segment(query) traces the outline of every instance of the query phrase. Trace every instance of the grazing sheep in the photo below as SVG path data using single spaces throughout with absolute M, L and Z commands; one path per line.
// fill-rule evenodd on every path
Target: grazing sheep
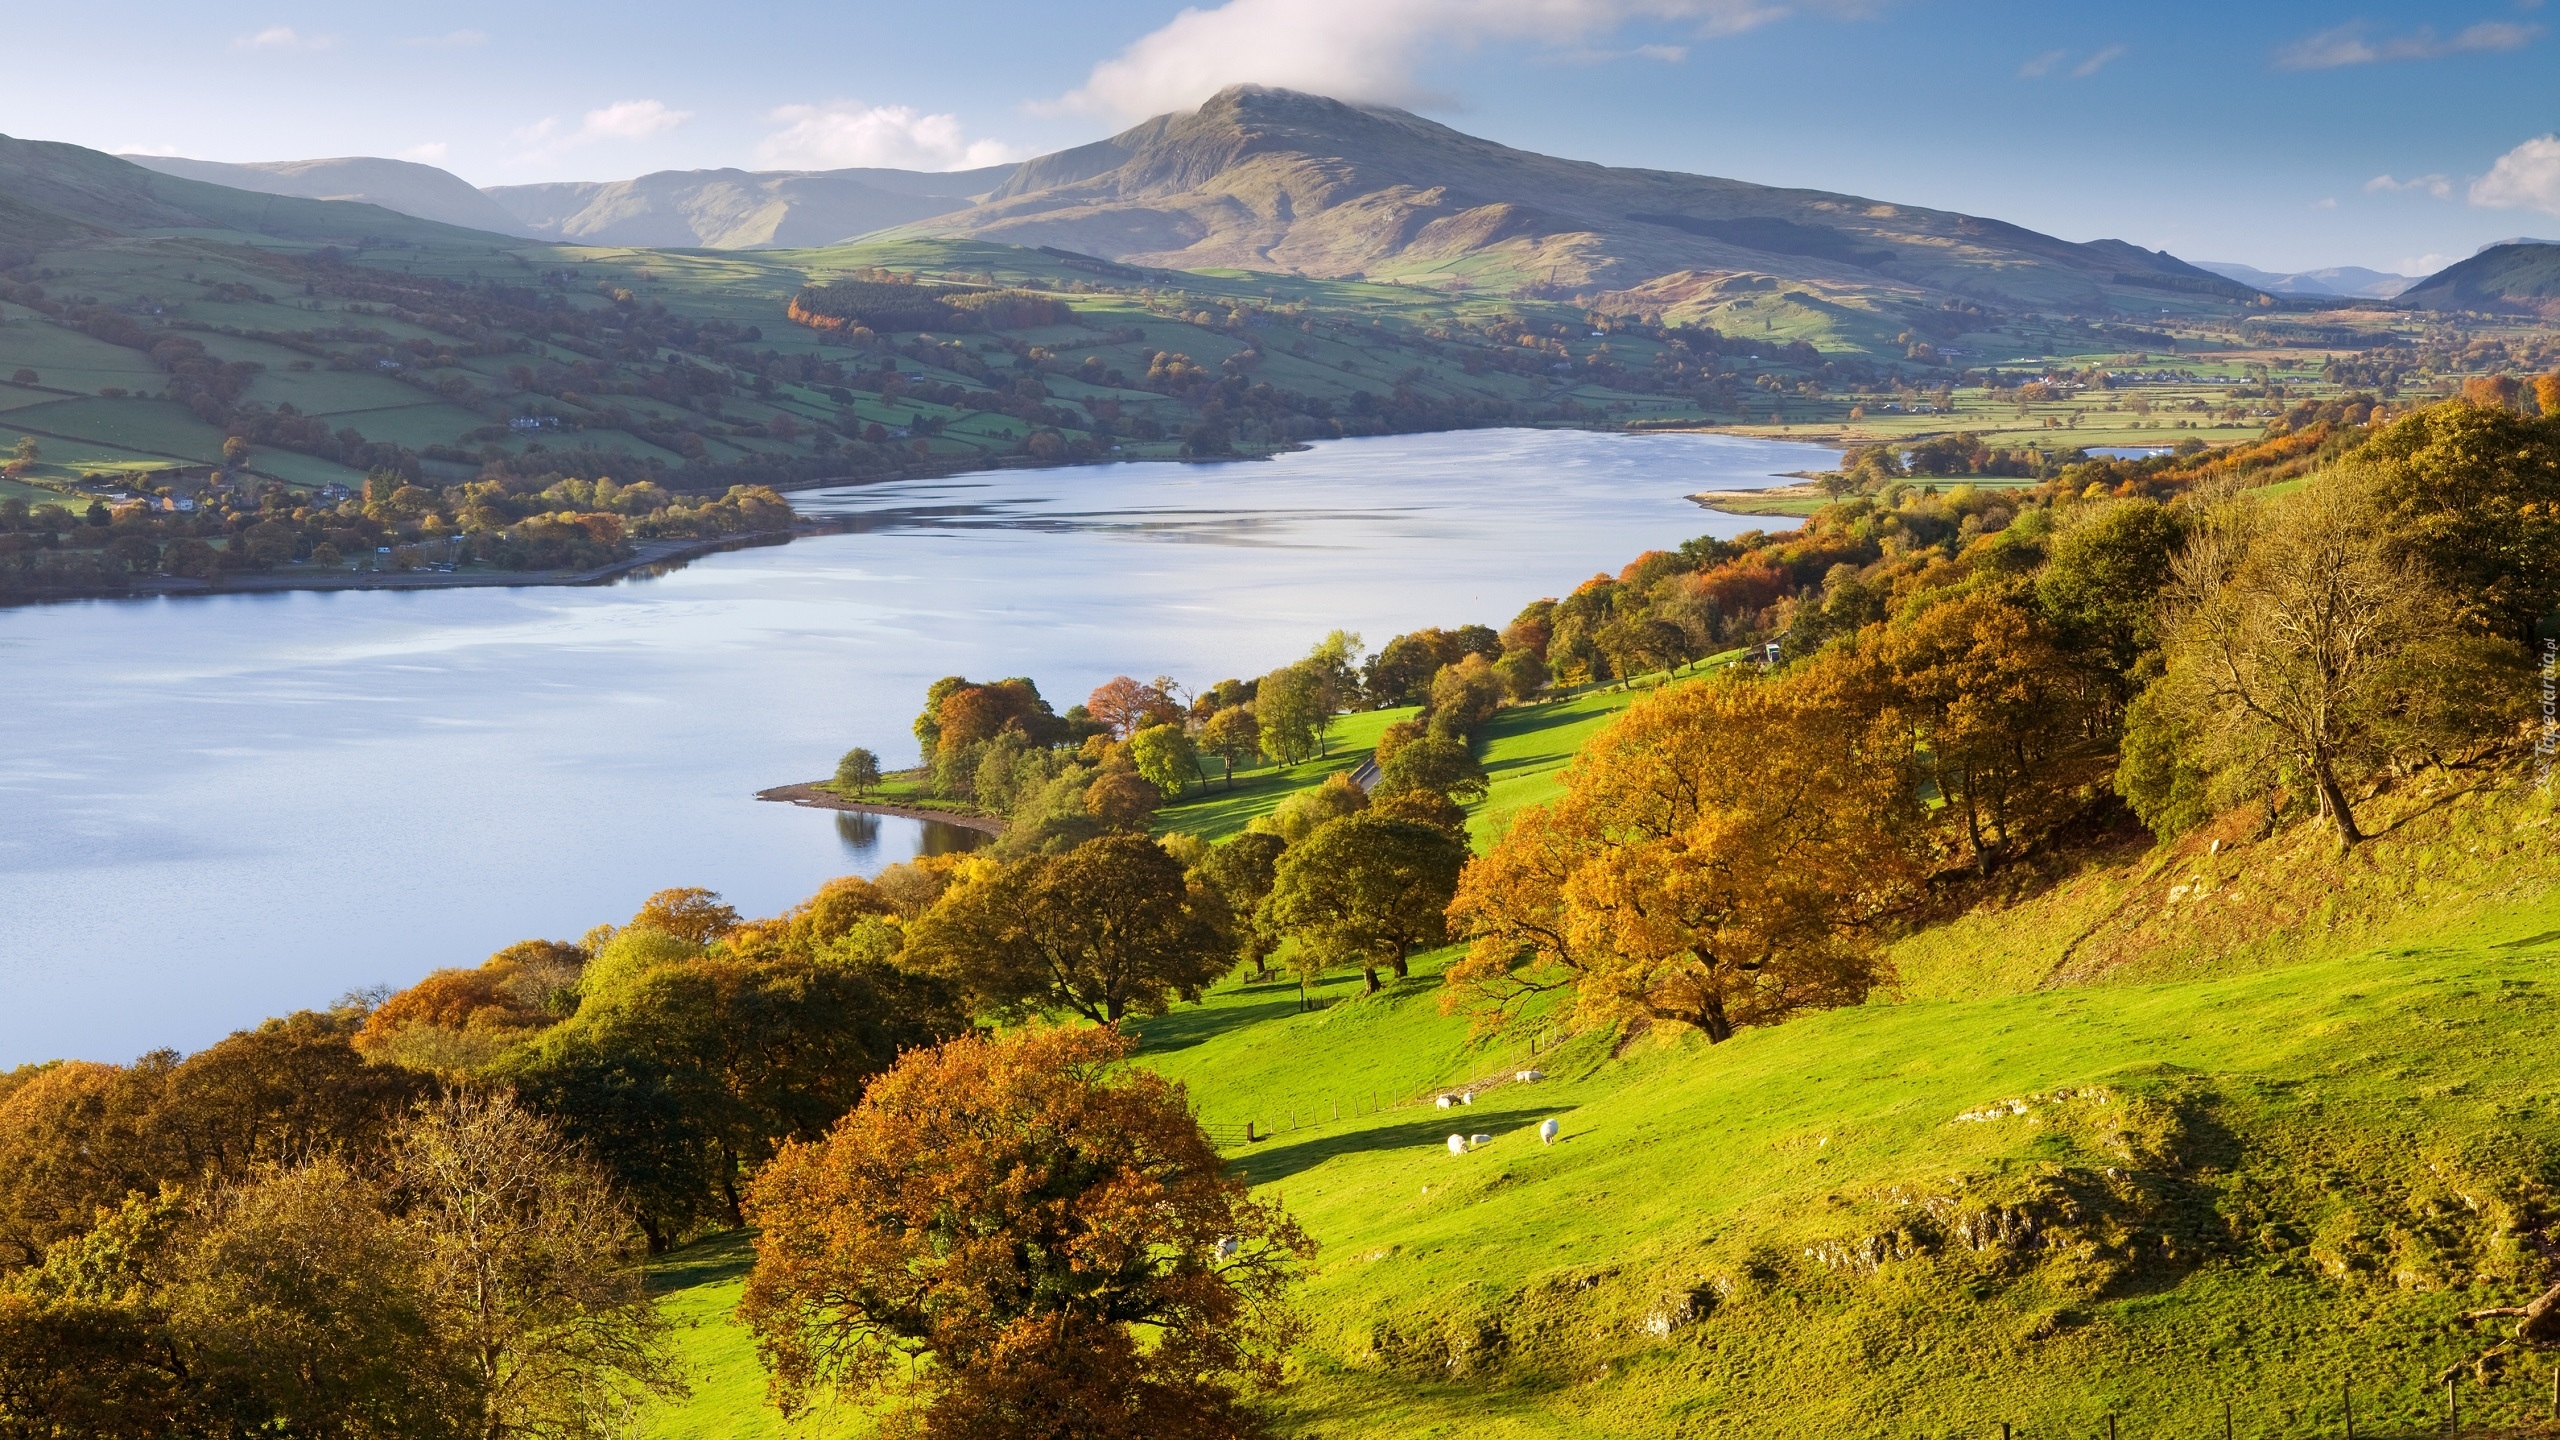
M 1437 1108 L 1444 1109 L 1452 1108 L 1456 1102 L 1454 1097 L 1445 1094 L 1437 1097 L 1436 1102 Z
M 1461 1092 L 1459 1099 L 1459 1103 L 1463 1105 L 1467 1105 L 1471 1106 L 1474 1094 L 1470 1091 Z
M 1543 1073 L 1535 1068 L 1518 1071 L 1515 1076 L 1515 1081 L 1521 1083 L 1534 1083 L 1544 1079 Z
M 1470 1148 L 1489 1144 L 1493 1137 L 1488 1134 L 1476 1134 L 1471 1139 Z
M 1450 1153 L 1454 1155 L 1464 1154 L 1468 1147 L 1464 1137 L 1457 1134 L 1452 1134 L 1447 1137 L 1447 1146 Z
M 1558 1120 L 1550 1118 L 1541 1123 L 1539 1133 L 1543 1144 L 1554 1144 L 1560 1132 L 1560 1125 Z

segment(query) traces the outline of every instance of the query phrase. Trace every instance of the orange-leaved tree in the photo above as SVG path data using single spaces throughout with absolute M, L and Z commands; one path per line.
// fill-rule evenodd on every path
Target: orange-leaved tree
M 1243 1388 L 1276 1382 L 1280 1356 L 1302 1331 L 1284 1295 L 1315 1246 L 1276 1205 L 1252 1199 L 1243 1180 L 1226 1173 L 1175 1082 L 1123 1065 L 1135 1042 L 1114 1028 L 1034 1027 L 1006 1037 L 970 1036 L 906 1055 L 823 1142 L 789 1145 L 758 1176 L 749 1199 L 758 1256 L 739 1313 L 756 1333 L 778 1404 L 796 1412 L 822 1389 L 894 1407 L 900 1433 L 937 1437 L 1072 1436 L 1087 1440 L 1254 1435 L 1261 1427 L 1239 1402 Z
M 1494 849 L 1468 866 L 1449 912 L 1455 928 L 1472 938 L 1467 956 L 1448 971 L 1447 1006 L 1502 1009 L 1539 990 L 1572 989 L 1583 1021 L 1651 1020 L 1687 1024 L 1719 1042 L 1744 1025 L 1773 1023 L 1801 1010 L 1855 1003 L 1876 983 L 1880 965 L 1872 928 L 1907 901 L 1916 882 L 1922 813 L 1914 795 L 1907 742 L 1881 716 L 1872 668 L 1835 652 L 1774 681 L 1726 679 L 1664 691 L 1637 703 L 1588 745 L 1569 771 L 1563 798 L 1522 812 Z

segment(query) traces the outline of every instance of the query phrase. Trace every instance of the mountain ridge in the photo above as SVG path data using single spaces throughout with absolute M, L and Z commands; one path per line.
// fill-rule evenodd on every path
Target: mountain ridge
M 920 231 L 1031 246 L 1050 245 L 1130 263 L 1180 269 L 1231 268 L 1478 288 L 1621 292 L 1676 276 L 1763 275 L 1822 288 L 1883 291 L 1917 303 L 1952 298 L 2069 309 L 2157 310 L 2159 294 L 2244 304 L 2255 292 L 2185 262 L 2119 241 L 2069 242 L 2003 221 L 1814 190 L 1565 159 L 1507 147 L 1392 107 L 1355 105 L 1289 90 L 1237 85 L 1188 114 L 1159 115 L 1107 140 L 1027 161 L 982 204 L 914 227 Z
M 758 249 L 820 247 L 963 208 L 1013 174 L 1014 166 L 942 173 L 863 168 L 816 171 L 750 171 L 736 168 L 654 172 L 622 181 L 577 181 L 489 187 L 480 192 L 531 237 L 573 243 L 666 248 Z
M 292 161 L 233 163 L 154 155 L 126 154 L 116 157 L 166 175 L 258 193 L 370 204 L 420 219 L 524 238 L 535 238 L 515 218 L 478 188 L 451 172 L 421 162 L 361 156 Z

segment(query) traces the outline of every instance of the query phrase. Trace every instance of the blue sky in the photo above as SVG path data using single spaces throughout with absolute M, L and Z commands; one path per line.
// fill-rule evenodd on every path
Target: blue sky
M 430 160 L 480 184 L 622 177 L 653 169 L 884 164 L 943 170 L 1089 141 L 1242 79 L 1404 104 L 1472 133 L 1551 154 L 1848 192 L 1999 217 L 2080 241 L 2110 235 L 2187 256 L 2287 269 L 2333 264 L 2429 269 L 2501 237 L 2560 233 L 2560 10 L 2529 0 L 2350 5 L 2291 3 L 2028 4 L 2010 0 L 1211 0 L 1193 7 L 1135 0 L 929 0 L 876 4 L 379 5 L 102 2 L 23 8 L 13 18 L 0 133 L 236 161 L 373 153 Z

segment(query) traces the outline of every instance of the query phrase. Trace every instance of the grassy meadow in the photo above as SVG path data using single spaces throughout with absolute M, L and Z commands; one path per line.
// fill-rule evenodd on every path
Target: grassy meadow
M 1139 1022 L 1144 1062 L 1181 1081 L 1243 1175 L 1284 1201 L 1324 1246 L 1299 1297 L 1313 1327 L 1272 1410 L 1287 1435 L 1530 1437 L 1807 1436 L 2088 1435 L 2218 1435 L 2227 1403 L 2236 1436 L 2334 1434 L 2341 1385 L 2353 1389 L 2360 1435 L 2417 1435 L 2441 1424 L 2445 1372 L 2459 1366 L 2467 1416 L 2512 1428 L 2550 1421 L 2551 1360 L 2491 1352 L 2496 1333 L 2454 1324 L 2462 1309 L 2529 1298 L 2555 1204 L 2542 1179 L 2560 1159 L 2560 1087 L 2549 1078 L 2560 926 L 2552 792 L 2513 777 L 2498 785 L 2413 791 L 2350 858 L 2308 831 L 2200 833 L 2167 848 L 2129 842 L 1897 942 L 1894 984 L 1869 1003 L 1706 1045 L 1695 1034 L 1572 1028 L 1538 1004 L 1491 1031 L 1440 1006 L 1441 951 L 1374 998 L 1340 975 L 1302 999 L 1294 980 L 1229 980 L 1198 1005 Z M 764 1406 L 748 1338 L 728 1319 L 747 1263 L 738 1237 L 716 1237 L 667 1258 L 657 1276 L 698 1379 L 695 1398 L 646 1417 L 657 1437 L 869 1434 L 860 1414 L 823 1410 L 788 1428 Z M 1517 808 L 1552 796 L 1574 751 L 1643 686 L 1504 710 L 1480 747 L 1495 784 L 1474 815 L 1480 847 Z M 1333 758 L 1167 807 L 1160 828 L 1226 835 L 1294 788 L 1356 763 L 1392 712 L 1338 726 Z M 1493 1137 L 1464 1156 L 1446 1150 L 1449 1133 Z

